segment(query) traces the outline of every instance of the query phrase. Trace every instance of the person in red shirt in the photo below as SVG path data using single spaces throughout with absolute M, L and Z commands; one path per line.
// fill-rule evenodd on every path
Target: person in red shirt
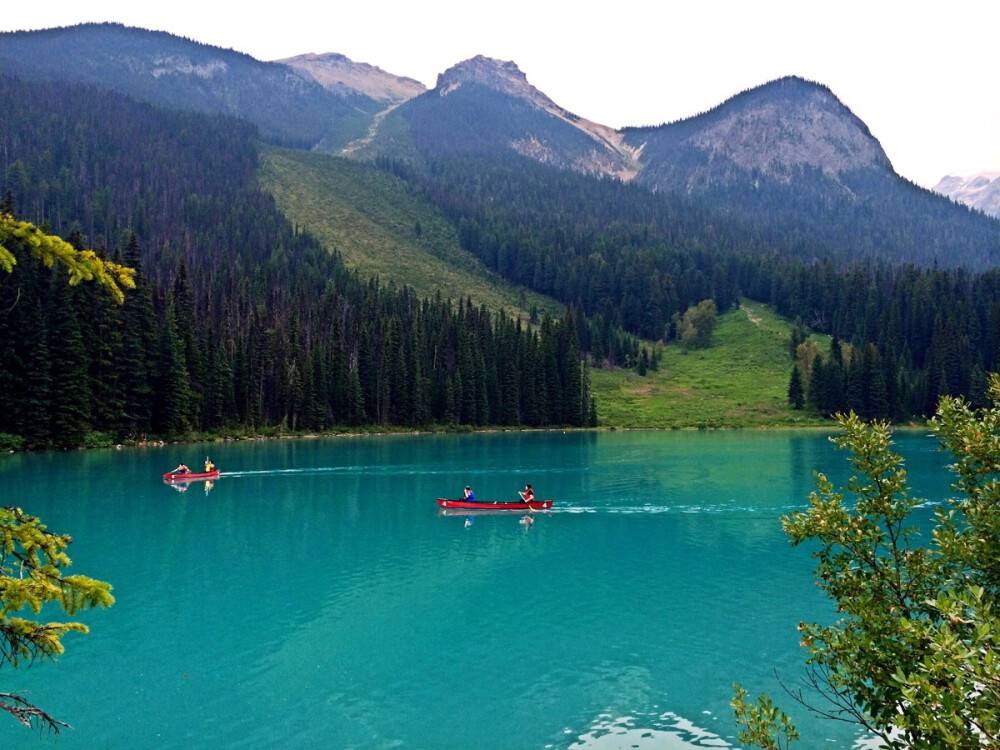
M 535 498 L 533 490 L 531 484 L 526 484 L 526 488 L 523 492 L 519 492 L 519 494 L 522 498 L 524 503 L 529 503 L 533 502 Z

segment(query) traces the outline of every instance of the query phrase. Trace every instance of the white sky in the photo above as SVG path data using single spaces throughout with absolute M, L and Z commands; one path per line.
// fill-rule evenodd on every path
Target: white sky
M 945 175 L 1000 169 L 1000 80 L 996 72 L 1000 43 L 1000 0 L 837 0 L 672 0 L 593 3 L 563 0 L 510 0 L 480 3 L 463 0 L 381 0 L 249 2 L 174 0 L 48 0 L 6 3 L 0 17 L 0 30 L 40 29 L 92 21 L 111 21 L 175 34 L 270 61 L 306 53 L 337 52 L 434 87 L 438 73 L 477 54 L 515 61 L 533 85 L 574 113 L 613 127 L 665 123 L 704 112 L 739 92 L 792 73 L 823 84 L 868 125 L 901 175 L 929 188 Z

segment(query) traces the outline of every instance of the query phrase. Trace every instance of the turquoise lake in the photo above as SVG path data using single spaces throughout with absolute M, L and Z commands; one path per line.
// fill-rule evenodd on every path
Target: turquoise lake
M 813 582 L 810 550 L 790 547 L 780 528 L 779 516 L 805 506 L 818 469 L 842 485 L 850 474 L 847 456 L 820 433 L 787 431 L 682 432 L 573 432 L 392 436 L 264 441 L 0 456 L 1 501 L 40 517 L 51 531 L 73 535 L 71 572 L 110 581 L 116 604 L 78 617 L 92 632 L 68 635 L 60 661 L 2 673 L 1 691 L 28 690 L 32 701 L 73 727 L 57 736 L 41 735 L 0 716 L 0 748 L 737 748 L 730 701 L 737 680 L 753 695 L 766 691 L 798 721 L 806 747 L 849 748 L 857 737 L 850 727 L 814 719 L 785 696 L 777 678 L 794 687 L 805 673 L 796 631 L 799 620 L 832 618 L 832 608 Z M 924 432 L 897 433 L 914 494 L 935 501 L 949 495 L 948 458 Z M 522 514 L 439 515 L 436 497 L 457 498 L 469 483 L 479 499 L 514 500 L 527 481 L 555 506 L 525 526 Z M 195 468 L 208 450 L 223 475 L 210 486 L 196 481 L 181 493 L 160 477 L 182 461 Z M 44 611 L 43 619 L 64 619 L 61 610 Z

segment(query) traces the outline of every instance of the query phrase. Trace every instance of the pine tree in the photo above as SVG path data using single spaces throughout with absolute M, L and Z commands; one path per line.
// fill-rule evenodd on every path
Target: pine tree
M 88 356 L 74 304 L 73 291 L 61 275 L 53 273 L 47 329 L 50 353 L 58 353 L 58 358 L 53 357 L 50 379 L 51 389 L 49 404 L 50 429 L 51 441 L 55 447 L 68 448 L 83 445 L 90 427 L 89 421 L 91 397 L 90 380 L 88 374 Z
M 813 361 L 813 365 L 809 380 L 807 395 L 808 403 L 822 415 L 829 415 L 828 409 L 830 402 L 828 380 L 822 356 L 816 356 Z
M 191 429 L 190 415 L 191 411 L 191 395 L 187 371 L 184 360 L 183 348 L 177 333 L 176 317 L 173 304 L 169 304 L 166 317 L 160 326 L 159 347 L 159 361 L 157 369 L 157 379 L 154 428 L 157 432 L 175 436 L 183 435 Z
M 123 400 L 121 428 L 127 438 L 141 438 L 152 428 L 153 396 L 151 381 L 151 372 L 156 359 L 155 335 L 156 327 L 152 294 L 145 276 L 142 272 L 138 242 L 134 233 L 130 233 L 122 262 L 135 270 L 135 288 L 125 295 L 120 311 L 122 324 L 121 349 L 115 361 L 119 381 L 122 385 Z
M 800 410 L 803 408 L 805 400 L 804 391 L 801 376 L 797 365 L 793 365 L 788 388 L 788 402 L 793 409 Z
M 79 322 L 88 361 L 88 380 L 91 393 L 89 421 L 92 429 L 103 432 L 118 432 L 124 421 L 124 388 L 116 362 L 121 355 L 123 346 L 122 335 L 123 316 L 121 308 L 95 284 L 78 285 L 74 290 L 75 315 Z M 75 240 L 71 237 L 71 244 L 76 248 L 83 249 L 82 237 Z M 102 249 L 97 255 L 105 257 Z
M 174 327 L 188 379 L 188 413 L 184 418 L 189 422 L 196 420 L 201 408 L 200 403 L 205 381 L 204 359 L 199 345 L 195 327 L 195 305 L 186 262 L 181 255 L 171 293 L 171 300 L 174 316 Z

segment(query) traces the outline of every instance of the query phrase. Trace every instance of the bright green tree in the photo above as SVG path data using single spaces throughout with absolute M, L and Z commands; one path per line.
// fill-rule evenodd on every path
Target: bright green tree
M 794 544 L 816 543 L 817 583 L 835 603 L 840 617 L 831 625 L 799 624 L 811 683 L 828 703 L 826 714 L 857 723 L 887 748 L 992 748 L 1000 744 L 1000 462 L 1000 376 L 990 380 L 990 407 L 977 411 L 960 398 L 942 397 L 932 425 L 944 448 L 953 454 L 957 496 L 938 507 L 930 534 L 915 528 L 909 514 L 922 500 L 910 496 L 902 458 L 891 449 L 891 432 L 886 422 L 865 423 L 853 414 L 837 418 L 845 433 L 834 442 L 851 452 L 855 474 L 840 492 L 820 473 L 808 509 L 783 518 L 784 530 Z M 752 704 L 739 684 L 733 705 L 741 731 L 741 741 L 764 748 L 782 748 L 798 736 L 787 717 L 764 695 Z
M 87 626 L 77 622 L 54 622 L 42 623 L 17 616 L 26 607 L 37 615 L 48 602 L 58 604 L 69 616 L 88 608 L 110 606 L 114 602 L 110 584 L 79 575 L 64 576 L 62 570 L 72 563 L 65 551 L 72 540 L 68 535 L 58 535 L 48 531 L 37 518 L 28 515 L 18 508 L 0 508 L 0 664 L 9 664 L 15 668 L 41 660 L 53 660 L 65 650 L 61 638 L 69 632 L 88 632 Z M 60 728 L 68 726 L 26 700 L 21 694 L 1 692 L 0 709 L 8 712 L 24 725 L 50 729 L 58 733 Z
M 69 283 L 74 286 L 84 280 L 95 280 L 108 291 L 117 302 L 121 303 L 125 297 L 121 287 L 134 288 L 134 270 L 101 258 L 92 250 L 78 250 L 60 237 L 46 234 L 30 223 L 18 221 L 9 214 L 0 212 L 0 267 L 9 273 L 17 263 L 16 255 L 5 246 L 15 242 L 27 249 L 31 256 L 41 260 L 48 268 L 57 262 L 64 266 L 69 273 L 70 279 Z
M 691 307 L 685 312 L 678 325 L 678 333 L 685 349 L 700 349 L 708 347 L 717 322 L 717 308 L 715 302 L 710 299 L 704 299 L 696 306 Z

